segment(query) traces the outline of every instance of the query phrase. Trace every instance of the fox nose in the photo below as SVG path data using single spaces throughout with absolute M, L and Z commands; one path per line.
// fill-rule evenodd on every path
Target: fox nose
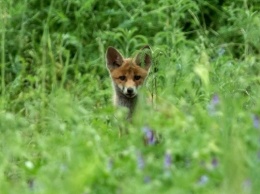
M 133 88 L 127 88 L 127 93 L 129 94 L 133 94 L 134 91 Z

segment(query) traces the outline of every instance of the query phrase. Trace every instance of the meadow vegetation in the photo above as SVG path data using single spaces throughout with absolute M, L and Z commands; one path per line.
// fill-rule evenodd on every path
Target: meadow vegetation
M 0 161 L 0 193 L 75 193 L 79 194 L 102 193 L 176 193 L 181 194 L 258 193 L 260 189 L 260 82 L 260 4 L 258 0 L 211 0 L 207 1 L 173 0 L 142 1 L 136 0 L 18 0 L 2 1 L 0 3 L 0 66 L 1 70 L 0 83 L 0 140 L 1 144 Z M 124 56 L 131 56 L 146 43 L 150 45 L 153 51 L 153 66 L 142 90 L 139 106 L 132 123 L 127 123 L 124 118 L 125 110 L 115 109 L 112 104 L 112 86 L 105 64 L 105 53 L 108 46 L 116 47 Z M 129 133 L 119 136 L 119 129 L 129 128 Z

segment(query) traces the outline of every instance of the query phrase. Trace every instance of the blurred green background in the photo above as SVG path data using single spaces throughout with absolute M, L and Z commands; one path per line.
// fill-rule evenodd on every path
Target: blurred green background
M 120 193 L 217 193 L 257 193 L 260 189 L 260 106 L 259 102 L 260 66 L 260 2 L 256 0 L 211 0 L 207 1 L 173 0 L 143 1 L 131 0 L 55 0 L 10 0 L 0 2 L 0 66 L 1 70 L 0 85 L 0 140 L 1 144 L 0 161 L 0 193 Z M 125 110 L 114 109 L 111 98 L 113 92 L 110 79 L 105 64 L 105 53 L 108 46 L 116 47 L 125 57 L 134 56 L 139 49 L 146 44 L 150 45 L 153 51 L 153 65 L 148 79 L 142 90 L 142 97 L 133 123 L 127 123 L 124 119 Z M 129 134 L 119 135 L 119 130 L 129 128 Z M 148 133 L 153 133 L 156 143 L 149 138 Z

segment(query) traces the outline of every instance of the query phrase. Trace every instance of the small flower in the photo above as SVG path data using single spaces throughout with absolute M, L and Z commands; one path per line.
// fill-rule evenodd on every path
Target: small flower
M 257 153 L 257 158 L 260 162 L 260 149 Z
M 146 126 L 144 127 L 142 128 L 144 129 L 142 129 L 144 133 L 144 143 L 150 145 L 154 145 L 156 142 L 156 138 L 155 134 L 153 130 Z
M 211 162 L 213 168 L 216 168 L 218 165 L 219 164 L 217 158 L 214 157 Z
M 220 48 L 219 48 L 217 52 L 219 57 L 223 55 L 225 53 L 225 49 L 222 47 Z
M 246 179 L 243 183 L 242 188 L 243 186 L 243 190 L 247 193 L 251 193 L 252 187 L 252 183 L 250 179 Z
M 199 178 L 198 183 L 200 186 L 203 186 L 208 183 L 209 179 L 207 175 L 203 175 Z
M 215 115 L 217 106 L 220 102 L 220 101 L 219 97 L 216 93 L 212 98 L 208 106 L 208 110 L 210 115 Z
M 109 158 L 107 162 L 107 170 L 110 171 L 112 170 L 114 162 L 112 158 Z
M 254 128 L 258 129 L 259 127 L 260 119 L 258 115 L 254 115 L 252 116 L 253 124 Z
M 139 169 L 143 170 L 145 166 L 145 163 L 142 155 L 139 151 L 137 154 L 137 165 L 138 169 Z
M 151 182 L 151 178 L 149 176 L 145 176 L 144 179 L 144 183 L 148 183 Z
M 166 178 L 170 178 L 171 176 L 171 171 L 172 161 L 172 157 L 169 151 L 168 150 L 165 154 L 164 159 L 164 174 Z
M 218 95 L 216 94 L 215 94 L 212 99 L 211 102 L 211 104 L 215 106 L 219 104 L 220 100 Z
M 169 169 L 171 167 L 172 163 L 172 158 L 169 152 L 166 152 L 165 156 L 164 157 L 164 167 L 165 169 Z
M 35 183 L 34 179 L 29 179 L 27 182 L 29 189 L 33 190 L 34 188 Z

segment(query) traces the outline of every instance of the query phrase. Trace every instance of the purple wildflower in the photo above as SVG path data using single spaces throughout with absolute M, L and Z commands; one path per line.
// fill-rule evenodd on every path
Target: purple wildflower
M 219 163 L 217 159 L 217 158 L 214 157 L 211 162 L 213 168 L 216 168 L 217 167 Z
M 208 110 L 210 115 L 215 115 L 216 111 L 216 109 L 217 105 L 221 102 L 220 101 L 219 97 L 216 93 L 212 98 L 208 106 Z
M 258 115 L 254 115 L 252 116 L 253 124 L 254 128 L 258 129 L 259 127 L 260 119 Z
M 200 186 L 203 186 L 208 183 L 209 179 L 210 178 L 206 175 L 203 175 L 199 178 L 198 183 Z
M 260 162 L 260 149 L 257 153 L 257 158 Z
M 172 158 L 169 152 L 166 152 L 164 159 L 164 167 L 165 169 L 169 169 L 171 167 L 172 163 Z
M 246 179 L 243 183 L 243 185 L 242 186 L 244 191 L 248 193 L 251 193 L 252 187 L 252 183 L 250 179 Z
M 145 166 L 145 163 L 142 155 L 139 151 L 137 154 L 137 163 L 138 169 L 139 169 L 143 170 Z
M 27 182 L 29 189 L 33 190 L 35 186 L 35 182 L 34 179 L 29 179 Z
M 211 101 L 211 105 L 212 103 L 215 107 L 218 103 L 219 105 L 220 100 L 218 95 L 216 94 L 215 94 L 212 99 Z
M 151 182 L 151 178 L 149 176 L 145 176 L 144 179 L 144 183 L 148 183 Z
M 221 56 L 225 53 L 225 49 L 222 47 L 219 49 L 218 49 L 217 53 L 218 51 L 218 56 L 220 57 Z
M 145 144 L 152 145 L 154 145 L 156 143 L 156 139 L 155 134 L 153 130 L 146 126 L 144 127 L 142 128 L 144 129 L 142 129 L 144 133 L 144 140 Z
M 108 171 L 111 171 L 113 167 L 114 162 L 112 158 L 109 158 L 107 162 L 107 167 Z
M 164 172 L 165 178 L 169 178 L 171 177 L 171 173 L 172 159 L 170 152 L 167 151 L 165 154 L 164 159 Z

